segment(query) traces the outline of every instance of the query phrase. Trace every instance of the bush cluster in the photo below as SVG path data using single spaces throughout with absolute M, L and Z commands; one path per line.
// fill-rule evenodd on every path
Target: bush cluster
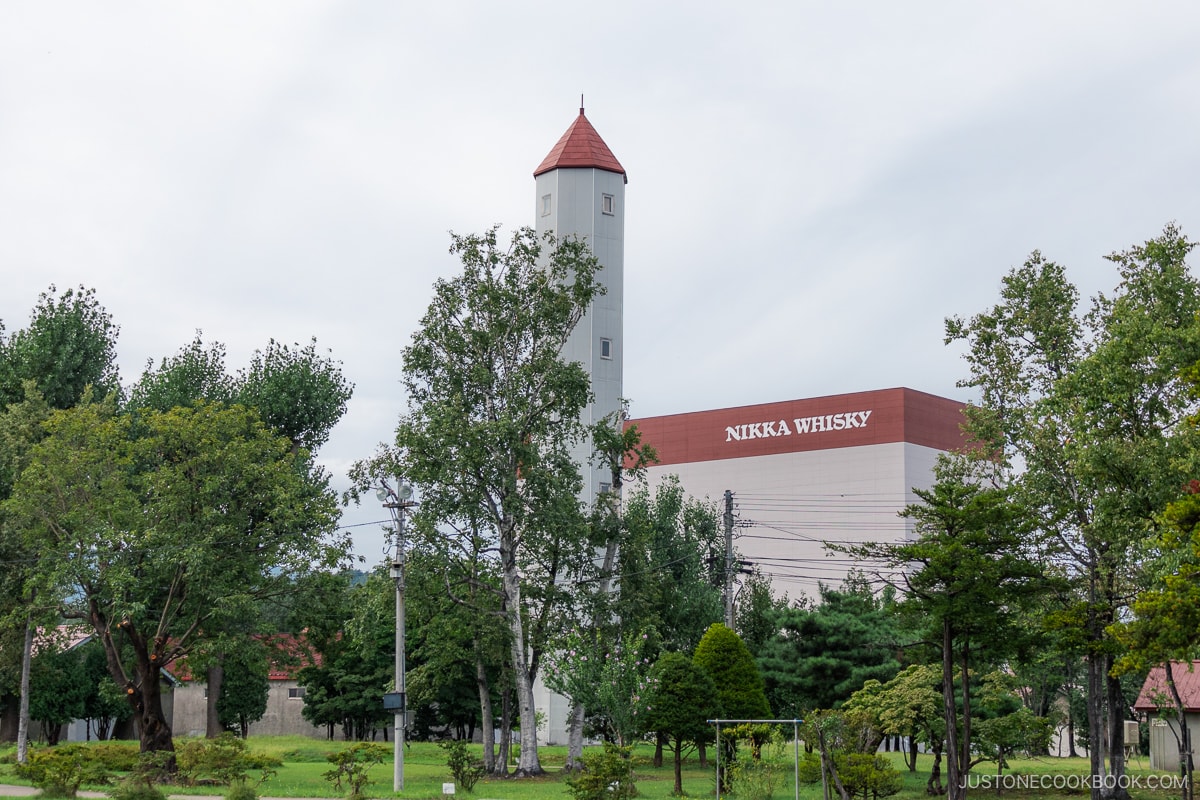
M 474 758 L 470 755 L 467 742 L 461 739 L 449 739 L 439 743 L 440 747 L 446 751 L 447 764 L 457 786 L 461 787 L 465 792 L 472 792 L 475 785 L 486 772 L 482 760 Z

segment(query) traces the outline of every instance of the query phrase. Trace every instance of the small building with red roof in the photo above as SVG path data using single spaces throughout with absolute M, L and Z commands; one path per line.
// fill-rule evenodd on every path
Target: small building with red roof
M 1161 665 L 1151 669 L 1134 704 L 1134 710 L 1148 718 L 1150 726 L 1150 765 L 1152 769 L 1177 771 L 1180 763 L 1178 710 L 1167 680 L 1166 669 Z M 1194 746 L 1200 734 L 1200 661 L 1184 662 L 1172 661 L 1171 666 L 1171 677 L 1184 707 L 1184 718 Z

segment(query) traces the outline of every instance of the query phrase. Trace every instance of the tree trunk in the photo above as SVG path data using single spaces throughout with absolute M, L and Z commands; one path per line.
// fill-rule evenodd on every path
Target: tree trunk
M 1177 722 L 1180 732 L 1177 738 L 1179 750 L 1179 769 L 1183 784 L 1181 788 L 1181 800 L 1190 800 L 1190 789 L 1192 784 L 1193 766 L 1190 730 L 1187 723 L 1185 706 L 1174 679 L 1172 665 L 1169 659 L 1164 662 L 1165 677 L 1175 708 Z
M 502 707 L 501 738 L 495 774 L 502 777 L 507 776 L 508 765 L 510 760 L 512 723 L 511 704 L 511 690 L 505 689 L 502 694 Z
M 655 734 L 655 749 L 653 761 L 653 766 L 660 769 L 662 766 L 664 741 L 665 743 L 667 736 L 661 732 Z
M 476 636 L 474 647 L 476 654 L 475 663 L 476 681 L 480 699 L 484 769 L 489 774 L 493 774 L 495 770 L 496 757 L 495 748 L 495 729 L 490 688 L 483 659 L 479 653 L 480 645 Z
M 34 627 L 32 617 L 28 617 L 26 625 L 22 655 L 22 662 L 20 682 L 20 697 L 18 714 L 17 751 L 17 763 L 22 764 L 28 763 L 29 707 L 31 660 Z
M 517 568 L 515 548 L 511 542 L 512 531 L 502 532 L 501 558 L 503 565 L 503 581 L 508 619 L 511 635 L 511 654 L 517 700 L 520 731 L 520 748 L 516 776 L 525 777 L 543 774 L 538 755 L 538 739 L 536 710 L 521 613 L 521 579 Z
M 223 731 L 223 727 L 220 723 L 217 708 L 223 682 L 223 666 L 219 658 L 208 667 L 207 674 L 206 722 L 205 738 L 218 738 Z
M 919 743 L 916 736 L 910 736 L 908 742 L 909 746 L 908 750 L 908 754 L 905 759 L 910 772 L 916 772 L 917 757 L 919 750 Z
M 1109 757 L 1113 788 L 1106 791 L 1106 796 L 1112 800 L 1128 800 L 1130 796 L 1127 788 L 1122 785 L 1126 774 L 1124 754 L 1124 733 L 1125 703 L 1119 680 L 1110 675 L 1115 659 L 1109 654 L 1104 658 L 1107 696 L 1109 731 Z
M 582 755 L 583 741 L 583 729 L 585 717 L 585 708 L 572 698 L 570 706 L 570 721 L 568 729 L 568 752 L 566 761 L 564 765 L 564 770 L 570 772 L 583 769 Z
M 683 742 L 682 737 L 676 736 L 673 751 L 674 749 L 674 787 L 673 792 L 675 796 L 682 796 L 683 792 L 682 785 L 682 748 Z M 659 752 L 661 753 L 661 739 Z
M 926 794 L 936 796 L 940 796 L 946 791 L 941 783 L 941 767 L 944 742 L 940 739 L 932 744 L 932 748 L 934 761 L 926 787 Z
M 960 770 L 956 702 L 954 687 L 954 636 L 950 621 L 947 617 L 943 622 L 942 667 L 943 714 L 946 728 L 946 753 L 948 780 L 948 800 L 960 800 L 965 797 L 965 777 Z
M 1103 797 L 1102 788 L 1097 784 L 1102 782 L 1107 770 L 1104 761 L 1104 666 L 1103 657 L 1097 652 L 1091 652 L 1087 656 L 1087 757 L 1092 769 L 1092 800 L 1099 800 Z

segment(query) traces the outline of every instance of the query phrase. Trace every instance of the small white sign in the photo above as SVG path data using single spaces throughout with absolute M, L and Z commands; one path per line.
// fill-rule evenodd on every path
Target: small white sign
M 443 795 L 455 795 L 455 784 L 451 782 L 452 783 L 442 783 L 442 791 Z

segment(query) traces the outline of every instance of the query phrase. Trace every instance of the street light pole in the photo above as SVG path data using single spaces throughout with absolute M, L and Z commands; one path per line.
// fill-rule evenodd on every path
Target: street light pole
M 394 791 L 399 792 L 404 790 L 404 755 L 406 704 L 405 621 L 405 561 L 406 557 L 404 523 L 404 510 L 411 506 L 412 487 L 400 480 L 394 492 L 385 482 L 377 493 L 384 506 L 389 509 L 394 522 L 396 538 L 394 555 L 390 570 L 391 577 L 395 580 L 396 592 L 395 653 L 395 684 L 398 702 L 394 704 Z

